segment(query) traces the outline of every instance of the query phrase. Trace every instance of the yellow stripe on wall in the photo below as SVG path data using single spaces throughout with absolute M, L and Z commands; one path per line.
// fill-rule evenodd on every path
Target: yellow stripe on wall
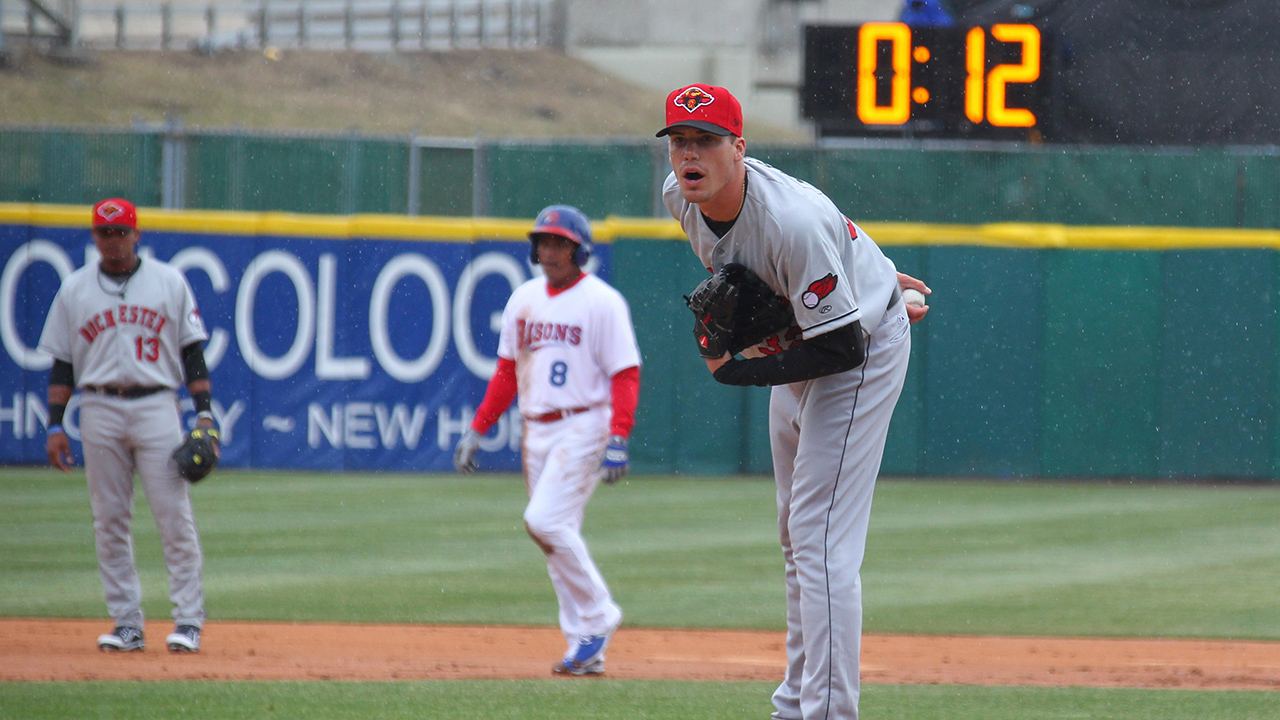
M 1048 248 L 1151 251 L 1185 249 L 1261 248 L 1280 249 L 1280 230 L 1126 226 L 1076 226 L 1029 223 L 995 223 L 978 225 L 868 222 L 859 225 L 880 245 L 950 245 L 1040 249 Z M 523 240 L 534 219 L 431 217 L 363 214 L 344 216 L 265 212 L 209 211 L 139 208 L 139 223 L 143 231 L 152 230 L 204 234 L 326 238 L 333 239 L 356 238 L 469 242 L 482 239 Z M 92 210 L 87 206 L 0 203 L 0 223 L 63 228 L 87 228 Z M 683 230 L 673 219 L 610 217 L 592 224 L 595 241 L 605 243 L 621 238 L 644 240 L 686 240 Z

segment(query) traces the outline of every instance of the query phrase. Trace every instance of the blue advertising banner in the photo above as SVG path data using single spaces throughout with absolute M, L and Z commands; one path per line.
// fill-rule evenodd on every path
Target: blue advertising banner
M 224 467 L 421 471 L 452 470 L 451 450 L 474 413 L 494 368 L 501 314 L 511 290 L 535 274 L 524 233 L 533 222 L 396 219 L 366 217 L 322 218 L 265 214 L 140 212 L 140 253 L 178 266 L 189 280 L 211 337 L 204 349 L 214 388 L 214 413 L 224 436 Z M 89 209 L 0 205 L 0 341 L 0 464 L 45 464 L 46 391 L 52 359 L 36 350 L 44 320 L 62 278 L 80 266 L 98 261 L 88 230 Z M 521 424 L 514 405 L 482 442 L 479 460 L 484 470 L 518 471 Z M 79 463 L 78 394 L 70 403 L 65 424 Z M 597 244 L 587 269 L 607 279 L 609 247 Z M 185 424 L 194 425 L 194 409 L 182 388 Z

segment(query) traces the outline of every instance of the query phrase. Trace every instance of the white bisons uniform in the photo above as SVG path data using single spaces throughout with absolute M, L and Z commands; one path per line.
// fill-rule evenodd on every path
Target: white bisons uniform
M 544 277 L 534 278 L 515 289 L 504 310 L 497 355 L 516 362 L 519 411 L 525 420 L 523 438 L 524 471 L 530 500 L 523 518 L 532 535 L 545 547 L 549 574 L 559 601 L 561 629 L 572 648 L 581 636 L 606 634 L 621 621 L 621 612 L 589 554 L 580 532 L 585 507 L 601 478 L 600 468 L 610 426 L 611 377 L 619 371 L 641 365 L 639 352 L 626 300 L 605 282 L 588 273 L 568 289 L 552 294 Z
M 899 292 L 895 267 L 867 235 L 846 219 L 826 196 L 817 189 L 755 159 L 746 158 L 747 192 L 742 210 L 728 233 L 719 239 L 707 225 L 697 206 L 684 201 L 673 172 L 664 186 L 664 203 L 689 236 L 694 251 L 705 266 L 715 270 L 732 261 L 744 264 L 790 301 L 798 324 L 743 355 L 776 352 L 800 338 L 809 339 L 860 320 L 867 346 L 867 361 L 851 371 L 772 388 L 769 423 L 788 599 L 787 672 L 773 699 L 779 720 L 849 720 L 857 717 L 862 607 L 859 570 L 863 559 L 874 484 L 878 474 L 890 419 L 904 382 L 910 350 L 909 324 Z
M 116 625 L 143 628 L 141 592 L 130 533 L 134 493 L 133 474 L 137 472 L 160 533 L 167 569 L 175 624 L 202 626 L 205 616 L 201 579 L 202 557 L 187 487 L 169 458 L 183 437 L 175 389 L 184 381 L 180 348 L 209 338 L 184 275 L 169 265 L 151 258 L 142 258 L 136 272 L 122 285 L 102 273 L 96 264 L 78 269 L 65 279 L 53 302 L 39 344 L 39 350 L 72 364 L 81 395 L 79 423 L 94 519 L 95 538 L 106 603 Z M 141 397 L 124 399 L 90 390 L 104 385 L 164 388 Z

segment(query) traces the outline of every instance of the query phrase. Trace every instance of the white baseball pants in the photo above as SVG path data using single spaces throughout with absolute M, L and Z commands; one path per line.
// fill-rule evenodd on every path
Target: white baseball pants
M 80 420 L 86 474 L 94 519 L 96 549 L 106 604 L 115 624 L 143 628 L 142 591 L 135 563 L 131 530 L 134 504 L 134 473 L 136 472 L 159 530 L 169 581 L 169 592 L 175 624 L 203 626 L 205 615 L 201 578 L 202 556 L 189 495 L 189 486 L 169 459 L 172 452 L 183 440 L 177 401 L 173 392 L 161 392 L 141 398 L 127 400 L 84 392 L 81 399 Z
M 773 388 L 770 398 L 770 429 L 787 594 L 787 666 L 784 680 L 773 696 L 775 720 L 857 720 L 860 688 L 859 666 L 862 622 L 860 568 L 864 555 L 874 486 L 879 471 L 891 416 L 904 384 L 911 344 L 905 305 L 900 300 L 888 310 L 867 341 L 867 359 L 862 366 L 840 374 Z
M 620 622 L 622 614 L 589 553 L 581 532 L 585 508 L 602 477 L 601 466 L 611 414 L 606 405 L 554 422 L 525 422 L 523 433 L 523 462 L 529 501 L 524 514 L 524 521 L 529 534 L 545 553 L 549 575 L 559 602 L 559 622 L 570 649 L 575 648 L 580 637 L 605 634 Z

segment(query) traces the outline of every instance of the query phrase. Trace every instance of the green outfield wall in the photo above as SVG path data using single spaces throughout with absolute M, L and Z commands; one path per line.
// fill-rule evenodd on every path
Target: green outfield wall
M 506 217 L 531 217 L 548 204 L 569 202 L 596 218 L 662 216 L 658 190 L 669 169 L 662 140 L 556 141 L 435 138 L 191 130 L 178 127 L 141 126 L 129 129 L 0 127 L 0 202 L 86 204 L 111 195 L 127 196 L 143 206 L 185 209 Z M 908 141 L 825 141 L 819 145 L 748 145 L 748 152 L 822 188 L 855 221 L 951 223 L 1033 222 L 1090 225 L 1280 228 L 1280 147 L 1148 148 Z
M 1280 232 L 1142 228 L 1071 228 L 1047 225 L 971 226 L 867 224 L 900 270 L 926 279 L 933 290 L 928 318 L 914 327 L 911 367 L 890 433 L 883 472 L 898 475 L 1025 478 L 1272 479 L 1280 476 L 1280 424 L 1277 417 L 1277 290 Z M 635 455 L 638 466 L 664 472 L 770 472 L 765 388 L 737 389 L 714 384 L 692 348 L 688 314 L 680 297 L 704 275 L 684 242 L 616 239 L 614 281 L 632 302 L 646 364 Z
M 890 431 L 883 472 L 895 475 L 1021 478 L 1110 478 L 1271 480 L 1280 476 L 1280 423 L 1277 391 L 1280 230 L 1149 227 L 1093 227 L 1024 223 L 986 224 L 867 223 L 862 226 L 903 271 L 926 280 L 933 290 L 928 318 L 912 327 L 913 359 Z M 610 247 L 609 277 L 630 303 L 644 361 L 641 400 L 632 444 L 634 464 L 640 472 L 722 474 L 771 472 L 766 412 L 769 390 L 715 384 L 693 345 L 690 316 L 681 298 L 705 276 L 674 220 L 615 217 L 594 223 L 596 240 Z M 451 242 L 521 240 L 532 219 L 406 218 L 402 216 L 168 211 L 144 208 L 139 217 L 150 230 L 203 234 L 266 234 L 308 243 L 310 238 L 388 240 L 447 239 Z M 86 206 L 9 206 L 16 218 L 29 207 L 30 228 L 73 227 L 89 213 Z M 11 345 L 12 292 L 20 281 L 6 257 L 0 322 Z M 0 401 L 0 433 L 17 431 L 16 398 Z
M 1280 423 L 1277 419 L 1277 239 L 1280 222 L 1280 148 L 1084 148 L 1078 146 L 884 142 L 748 147 L 748 152 L 820 186 L 882 245 L 901 269 L 925 279 L 935 290 L 929 319 L 915 328 L 912 369 L 890 435 L 884 471 L 896 474 L 1017 477 L 1270 478 L 1280 477 Z M 88 204 L 109 194 L 127 196 L 148 207 L 344 215 L 367 213 L 530 219 L 545 205 L 568 201 L 607 223 L 615 250 L 613 280 L 632 303 L 647 365 L 634 455 L 641 470 L 724 473 L 769 471 L 764 389 L 740 390 L 716 386 L 688 345 L 687 313 L 680 298 L 702 275 L 677 228 L 645 218 L 662 217 L 659 190 L 667 168 L 662 141 L 554 142 L 215 132 L 140 127 L 131 130 L 0 128 L 0 202 Z

